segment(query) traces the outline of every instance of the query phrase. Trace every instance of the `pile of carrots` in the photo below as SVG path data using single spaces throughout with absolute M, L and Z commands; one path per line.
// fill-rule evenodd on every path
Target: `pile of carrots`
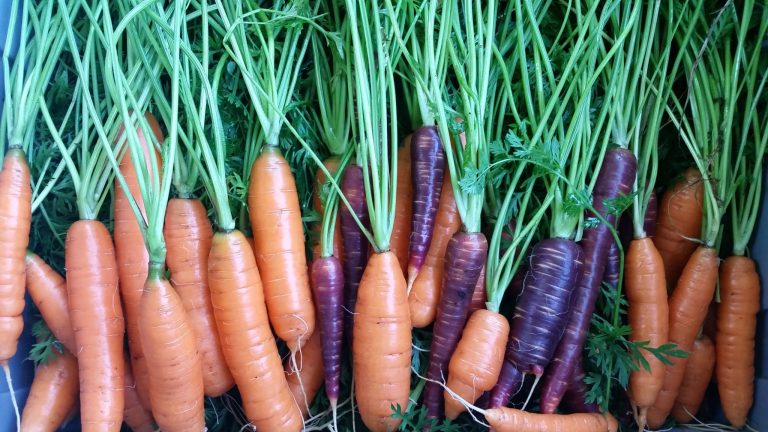
M 602 431 L 661 429 L 677 423 L 718 422 L 747 427 L 754 402 L 756 332 L 762 282 L 749 250 L 761 204 L 763 164 L 768 138 L 768 9 L 751 0 L 716 7 L 702 0 L 636 2 L 580 0 L 574 2 L 427 0 L 246 1 L 12 0 L 19 32 L 9 31 L 5 46 L 20 45 L 15 61 L 3 57 L 7 83 L 1 124 L 0 226 L 0 363 L 12 392 L 18 431 L 54 431 L 76 418 L 86 431 L 174 431 L 239 430 L 248 424 L 260 431 L 339 430 L 393 430 Z M 33 360 L 37 369 L 26 402 L 17 407 L 9 362 L 15 355 Z M 16 350 L 24 327 L 34 327 L 37 343 L 30 353 Z M 716 394 L 722 417 L 702 407 Z M 21 319 L 26 307 L 33 308 L 36 325 Z

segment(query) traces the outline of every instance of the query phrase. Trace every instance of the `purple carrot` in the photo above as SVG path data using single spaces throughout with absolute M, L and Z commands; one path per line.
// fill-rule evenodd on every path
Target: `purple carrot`
M 462 330 L 467 320 L 473 292 L 487 256 L 487 241 L 483 233 L 467 233 L 459 231 L 450 239 L 446 251 L 441 295 L 436 314 L 427 372 L 427 378 L 441 383 L 447 380 L 447 366 L 460 338 Z M 428 380 L 425 386 L 423 403 L 427 408 L 427 415 L 431 418 L 441 418 L 443 414 L 444 393 L 441 385 Z
M 488 403 L 488 408 L 498 408 L 507 406 L 511 397 L 519 391 L 523 383 L 524 374 L 518 370 L 516 366 L 510 362 L 505 360 L 502 367 L 497 383 L 490 392 Z
M 526 274 L 522 291 L 518 298 L 514 313 L 510 321 L 510 335 L 506 358 L 521 372 L 541 376 L 549 363 L 564 332 L 573 293 L 582 271 L 583 255 L 581 247 L 573 241 L 559 238 L 550 238 L 540 242 L 530 251 L 529 268 Z
M 344 245 L 344 261 L 343 265 L 344 281 L 344 306 L 345 310 L 344 327 L 344 334 L 347 340 L 351 344 L 352 338 L 353 320 L 358 288 L 361 278 L 369 257 L 367 240 L 346 205 L 340 201 L 339 207 L 342 237 Z M 350 165 L 345 170 L 342 181 L 341 189 L 357 217 L 366 227 L 369 223 L 362 168 L 357 165 Z
M 595 227 L 585 229 L 581 243 L 585 258 L 582 276 L 577 286 L 566 331 L 558 347 L 553 360 L 552 373 L 547 375 L 542 387 L 541 413 L 553 413 L 567 389 L 576 361 L 580 358 L 592 315 L 599 292 L 605 269 L 607 257 L 611 244 L 614 240 L 608 225 L 600 224 Z M 615 147 L 607 152 L 596 182 L 593 195 L 593 206 L 610 225 L 615 225 L 616 216 L 608 213 L 603 202 L 631 192 L 636 173 L 636 160 L 631 151 Z
M 441 141 L 436 126 L 422 126 L 412 133 L 411 148 L 411 166 L 413 190 L 413 207 L 412 228 L 409 247 L 408 278 L 408 287 L 412 285 L 428 251 L 431 240 L 442 187 L 445 164 Z
M 575 366 L 574 372 L 571 378 L 568 389 L 563 397 L 562 404 L 565 409 L 572 413 L 596 413 L 600 412 L 599 406 L 594 403 L 588 403 L 586 398 L 588 390 L 587 384 L 585 382 L 585 374 L 581 358 Z
M 344 320 L 343 306 L 344 302 L 344 280 L 341 262 L 334 256 L 321 257 L 312 263 L 311 272 L 311 277 L 314 299 L 320 324 L 320 330 L 325 378 L 325 391 L 334 408 L 339 396 L 339 387 Z

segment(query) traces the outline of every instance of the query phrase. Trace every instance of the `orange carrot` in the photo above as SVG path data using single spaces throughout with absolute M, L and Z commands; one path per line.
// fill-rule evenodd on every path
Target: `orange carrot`
M 91 220 L 80 220 L 71 225 L 67 233 L 65 258 L 68 304 L 77 348 L 80 384 L 81 419 L 83 431 L 119 431 L 122 423 L 124 407 L 124 370 L 125 362 L 123 350 L 125 323 L 119 296 L 117 266 L 111 236 L 103 223 Z
M 628 302 L 628 320 L 632 330 L 630 341 L 648 341 L 651 348 L 656 348 L 667 343 L 669 328 L 669 312 L 666 285 L 662 260 L 651 239 L 647 237 L 631 241 L 625 260 L 625 286 Z M 641 430 L 645 427 L 648 409 L 653 405 L 664 382 L 664 364 L 648 351 L 643 351 L 642 355 L 648 363 L 650 372 L 642 368 L 631 373 L 628 392 L 633 408 L 637 414 L 636 422 Z
M 698 411 L 701 404 L 704 398 L 706 390 L 711 380 L 715 364 L 715 346 L 707 336 L 704 335 L 695 341 L 687 362 L 683 380 L 681 385 L 672 411 L 672 415 L 675 420 L 680 423 L 687 423 L 691 421 Z
M 213 234 L 212 228 L 206 210 L 200 201 L 196 199 L 175 198 L 168 201 L 164 231 L 167 248 L 167 264 L 171 274 L 171 282 L 181 298 L 194 333 L 202 367 L 205 394 L 212 397 L 219 396 L 231 389 L 235 383 L 224 358 L 214 316 L 208 284 L 208 260 Z
M 445 176 L 440 198 L 432 239 L 427 255 L 409 293 L 408 300 L 411 319 L 414 327 L 424 327 L 434 321 L 442 285 L 444 266 L 444 258 L 448 243 L 452 236 L 459 230 L 461 223 L 454 198 L 453 189 L 450 183 L 450 176 Z
M 591 413 L 563 414 L 536 414 L 512 408 L 495 408 L 484 411 L 486 419 L 495 432 L 616 432 L 618 428 L 616 420 L 609 414 Z
M 322 219 L 323 209 L 320 197 L 322 188 L 326 181 L 326 177 L 322 169 L 318 168 L 315 180 L 315 192 L 313 196 L 313 206 L 320 219 Z M 343 261 L 343 244 L 340 223 L 340 218 L 337 214 L 336 226 L 334 232 L 333 256 Z M 323 164 L 330 173 L 335 175 L 341 162 L 338 157 L 330 157 L 323 161 Z M 312 225 L 312 231 L 315 238 L 319 237 L 322 224 L 320 221 Z M 313 261 L 320 257 L 320 249 L 319 240 L 312 248 L 313 254 Z
M 704 186 L 701 175 L 697 169 L 690 168 L 684 172 L 684 177 L 664 193 L 658 208 L 658 221 L 653 241 L 663 260 L 666 279 L 668 287 L 674 287 L 687 261 L 698 245 L 693 239 L 700 237 L 702 224 L 702 203 Z
M 380 431 L 395 430 L 399 427 L 400 420 L 391 417 L 393 405 L 399 405 L 403 410 L 407 407 L 410 388 L 411 342 L 411 323 L 408 313 L 406 293 L 406 283 L 397 258 L 392 252 L 376 253 L 368 262 L 358 289 L 358 294 L 354 318 L 353 347 L 353 366 L 355 385 L 355 394 L 362 419 L 366 426 L 374 432 Z
M 470 315 L 478 310 L 485 309 L 486 305 L 487 295 L 485 273 L 485 264 L 482 269 L 476 285 L 473 292 L 471 301 L 470 306 Z
M 63 352 L 56 352 L 54 358 L 36 368 L 35 375 L 22 415 L 21 424 L 21 431 L 30 432 L 56 431 L 73 411 L 78 401 L 78 368 L 77 359 L 65 349 Z
M 162 264 L 150 263 L 147 278 L 141 300 L 138 319 L 139 330 L 149 372 L 150 398 L 153 414 L 160 428 L 165 431 L 201 431 L 205 429 L 203 398 L 204 394 L 201 362 L 197 351 L 195 335 L 179 295 L 164 277 L 165 268 Z
M 288 383 L 289 388 L 294 400 L 301 411 L 302 417 L 306 418 L 313 400 L 324 381 L 324 373 L 322 351 L 320 332 L 316 331 L 309 339 L 297 354 L 295 364 L 298 365 L 298 372 L 291 359 L 287 359 L 284 364 L 285 375 Z
M 133 432 L 154 432 L 156 428 L 151 412 L 142 405 L 135 387 L 135 382 L 132 374 L 130 365 L 128 362 L 129 356 L 125 357 L 125 373 L 124 377 L 125 391 L 125 398 L 124 421 L 130 428 Z
M 249 186 L 248 200 L 251 225 L 254 236 L 254 252 L 261 276 L 270 321 L 277 335 L 286 342 L 292 352 L 297 351 L 315 330 L 315 316 L 309 283 L 305 252 L 303 227 L 295 182 L 289 166 L 277 148 L 267 145 L 253 164 Z
M 29 239 L 31 219 L 31 194 L 30 175 L 24 152 L 18 148 L 10 148 L 5 156 L 0 174 L 0 242 L 0 308 L 0 366 L 7 368 L 8 362 L 16 353 L 18 340 L 23 328 L 22 312 L 25 306 L 24 292 L 25 282 L 25 267 L 24 258 Z
M 411 136 L 410 134 L 404 138 L 402 146 L 398 148 L 397 193 L 395 208 L 395 218 L 390 239 L 390 249 L 397 257 L 399 263 L 405 275 L 407 269 L 412 223 L 413 187 L 411 175 Z
M 755 353 L 755 334 L 757 326 L 756 318 L 760 308 L 760 279 L 756 271 L 754 261 L 745 256 L 731 256 L 722 263 L 720 274 L 720 303 L 717 310 L 716 371 L 720 399 L 724 414 L 730 423 L 737 428 L 743 427 L 749 410 L 753 404 L 755 369 L 754 363 Z
M 669 342 L 677 344 L 679 349 L 690 352 L 699 330 L 705 318 L 709 304 L 714 294 L 718 273 L 718 258 L 715 250 L 704 246 L 699 246 L 687 263 L 680 277 L 669 301 Z M 665 368 L 664 382 L 655 402 L 648 412 L 648 425 L 652 428 L 658 428 L 662 425 L 672 408 L 685 372 L 686 359 L 674 358 L 671 365 Z
M 66 281 L 41 258 L 29 250 L 26 256 L 26 280 L 27 290 L 31 298 L 40 312 L 47 325 L 54 335 L 71 353 L 76 351 L 76 346 L 67 301 Z
M 124 190 L 116 181 L 114 197 L 114 241 L 119 277 L 120 292 L 123 303 L 131 362 L 138 392 L 144 405 L 149 409 L 148 372 L 138 330 L 138 318 L 140 298 L 147 276 L 147 269 L 149 258 L 137 220 L 131 208 L 129 200 Z M 146 219 L 146 214 L 139 187 L 138 175 L 132 162 L 130 146 L 127 146 L 120 162 L 120 173 L 124 178 L 131 194 Z M 140 126 L 136 126 L 136 133 L 144 153 L 144 159 L 148 167 L 151 166 L 149 148 L 151 143 Z M 158 121 L 147 111 L 145 118 L 158 142 L 163 142 L 163 136 Z M 158 165 L 161 160 L 159 153 L 154 149 Z M 123 126 L 120 127 L 118 138 L 123 134 Z
M 464 400 L 473 404 L 483 392 L 491 390 L 498 380 L 504 358 L 509 331 L 509 323 L 503 315 L 483 308 L 478 310 L 471 315 L 463 331 L 462 336 L 449 363 L 447 387 Z M 445 395 L 445 414 L 447 418 L 453 420 L 467 408 L 446 390 Z
M 208 265 L 211 299 L 224 355 L 241 395 L 246 416 L 259 430 L 299 431 L 303 426 L 300 412 L 288 387 L 275 341 L 269 325 L 260 276 L 253 253 L 248 247 L 244 236 L 237 230 L 226 232 L 218 232 L 214 234 Z

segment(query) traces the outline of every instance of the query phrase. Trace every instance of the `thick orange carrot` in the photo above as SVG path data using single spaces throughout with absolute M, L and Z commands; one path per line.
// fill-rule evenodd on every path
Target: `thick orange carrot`
M 473 292 L 469 311 L 470 315 L 476 311 L 481 309 L 485 309 L 486 305 L 487 295 L 485 273 L 485 266 L 483 266 L 479 277 L 476 285 Z
M 0 173 L 0 365 L 7 366 L 7 361 L 16 354 L 18 340 L 23 328 L 22 312 L 25 306 L 24 292 L 25 282 L 25 265 L 24 258 L 29 239 L 31 219 L 31 196 L 30 175 L 24 152 L 17 148 L 11 148 L 5 155 Z
M 148 276 L 141 299 L 138 319 L 141 339 L 149 372 L 150 396 L 152 412 L 162 431 L 201 431 L 205 429 L 203 398 L 204 394 L 201 362 L 197 350 L 195 334 L 178 293 L 174 290 L 164 276 L 164 265 L 150 262 Z
M 319 331 L 316 331 L 309 339 L 297 354 L 295 363 L 298 367 L 298 371 L 289 357 L 284 363 L 284 368 L 286 377 L 290 391 L 304 418 L 308 416 L 309 408 L 314 398 L 324 381 L 324 373 L 321 340 Z
M 432 239 L 427 255 L 409 293 L 408 300 L 411 319 L 414 327 L 424 327 L 434 321 L 441 290 L 443 277 L 445 252 L 450 238 L 460 229 L 461 221 L 456 206 L 449 176 L 445 176 L 440 198 Z
M 56 352 L 54 358 L 36 368 L 35 375 L 22 415 L 21 424 L 21 431 L 28 432 L 52 432 L 57 430 L 72 412 L 78 401 L 78 388 L 79 384 L 77 359 L 65 349 L 63 353 Z
M 393 405 L 399 405 L 403 410 L 407 407 L 410 388 L 410 372 L 412 345 L 411 336 L 411 324 L 408 312 L 406 293 L 406 283 L 397 258 L 392 252 L 376 253 L 369 261 L 363 274 L 359 287 L 354 319 L 353 346 L 353 356 L 355 387 L 355 395 L 361 416 L 366 426 L 373 431 L 396 430 L 401 421 L 391 417 Z
M 720 272 L 720 303 L 717 310 L 716 371 L 720 399 L 724 414 L 730 423 L 737 428 L 743 427 L 749 410 L 753 404 L 755 368 L 754 364 L 755 352 L 755 336 L 757 325 L 757 317 L 760 307 L 760 279 L 756 271 L 754 261 L 745 256 L 731 256 L 723 262 Z
M 483 392 L 491 390 L 498 380 L 504 358 L 509 331 L 509 324 L 506 318 L 501 314 L 484 309 L 479 309 L 471 315 L 464 329 L 460 340 L 449 363 L 447 387 L 464 400 L 473 404 Z M 466 410 L 465 406 L 446 390 L 445 395 L 445 416 L 452 420 Z
M 313 208 L 322 220 L 323 209 L 320 197 L 322 188 L 326 181 L 326 177 L 323 171 L 318 168 L 315 180 L 315 192 L 313 196 Z M 334 231 L 333 255 L 343 262 L 343 243 L 340 222 L 340 216 L 337 214 L 336 225 Z M 341 161 L 338 157 L 330 157 L 323 161 L 326 168 L 331 174 L 336 174 Z M 319 240 L 320 232 L 322 225 L 321 221 L 312 225 L 312 231 L 315 236 Z M 320 257 L 319 241 L 313 247 L 313 261 Z
M 288 386 L 274 337 L 270 328 L 259 271 L 253 254 L 244 236 L 237 230 L 215 233 L 208 262 L 210 290 L 214 313 L 225 358 L 241 395 L 246 416 L 259 430 L 299 431 L 303 426 L 301 415 Z
M 656 348 L 668 342 L 669 321 L 669 313 L 666 284 L 662 259 L 650 238 L 647 237 L 631 241 L 625 260 L 625 286 L 628 302 L 628 319 L 632 330 L 630 341 L 648 341 L 651 348 Z M 630 374 L 628 393 L 632 404 L 638 414 L 636 420 L 641 431 L 645 426 L 648 409 L 653 405 L 663 384 L 665 371 L 664 364 L 648 351 L 643 351 L 642 355 L 648 363 L 650 370 L 641 369 Z
M 132 374 L 128 355 L 126 357 L 124 381 L 125 389 L 125 396 L 124 423 L 130 427 L 133 432 L 154 432 L 156 429 L 152 413 L 142 405 L 135 387 L 135 382 Z
M 708 306 L 713 297 L 718 276 L 718 267 L 719 261 L 715 250 L 701 245 L 693 254 L 684 268 L 669 302 L 669 342 L 677 344 L 678 349 L 690 352 L 707 313 Z M 648 412 L 647 424 L 652 428 L 658 428 L 662 425 L 672 408 L 685 372 L 686 359 L 672 358 L 672 365 L 665 368 L 664 382 L 655 402 Z
M 166 218 L 163 232 L 167 247 L 167 265 L 171 273 L 171 282 L 181 298 L 194 333 L 202 367 L 205 394 L 212 397 L 219 396 L 231 389 L 234 385 L 234 381 L 224 358 L 214 316 L 208 284 L 208 256 L 210 252 L 213 233 L 205 208 L 199 200 L 175 198 L 169 201 L 166 212 Z
M 70 353 L 75 352 L 76 346 L 67 301 L 66 281 L 41 258 L 29 250 L 26 256 L 26 280 L 27 290 L 31 298 L 40 312 L 47 325 L 57 339 L 68 349 Z
M 536 414 L 512 408 L 495 408 L 484 411 L 486 419 L 495 432 L 616 432 L 618 428 L 616 420 L 609 414 L 591 413 L 563 414 Z
M 277 335 L 287 343 L 293 353 L 303 344 L 315 330 L 315 315 L 308 278 L 301 213 L 294 179 L 287 162 L 276 147 L 266 146 L 253 164 L 249 186 L 248 200 L 250 219 L 254 237 L 254 252 L 261 276 L 270 321 Z
M 125 325 L 118 287 L 117 266 L 111 236 L 103 223 L 91 220 L 80 220 L 71 225 L 67 233 L 65 259 L 68 303 L 77 349 L 80 385 L 81 422 L 83 431 L 119 431 L 122 423 L 124 407 L 124 370 L 125 362 L 123 349 Z
M 663 260 L 666 280 L 669 288 L 674 287 L 687 261 L 698 245 L 693 239 L 699 238 L 701 234 L 702 219 L 703 182 L 700 172 L 694 168 L 690 168 L 684 172 L 684 177 L 664 193 L 658 208 L 658 220 L 653 241 Z
M 683 380 L 681 385 L 672 411 L 672 415 L 675 420 L 680 423 L 687 423 L 691 421 L 698 411 L 701 404 L 704 398 L 706 390 L 711 380 L 715 364 L 715 346 L 708 337 L 704 335 L 695 341 L 687 362 Z
M 405 275 L 407 269 L 409 256 L 409 248 L 412 225 L 413 205 L 413 187 L 411 173 L 411 136 L 410 134 L 404 138 L 402 146 L 398 148 L 397 194 L 395 208 L 395 218 L 390 239 L 390 249 L 397 257 L 399 263 Z
M 144 405 L 149 409 L 148 372 L 138 330 L 138 318 L 140 298 L 147 276 L 147 269 L 149 258 L 137 220 L 131 208 L 129 200 L 124 190 L 116 181 L 114 197 L 114 244 L 118 268 L 120 293 L 123 303 L 131 362 L 138 392 Z M 120 161 L 120 173 L 124 178 L 131 195 L 146 218 L 146 214 L 139 186 L 138 176 L 131 157 L 131 151 L 128 145 Z M 149 168 L 151 159 L 150 150 L 151 143 L 140 126 L 135 130 L 144 153 L 143 157 Z M 147 111 L 145 118 L 158 142 L 163 142 L 163 135 L 155 118 Z M 154 149 L 156 160 L 160 163 L 161 159 L 159 153 Z M 122 125 L 117 137 L 123 135 Z

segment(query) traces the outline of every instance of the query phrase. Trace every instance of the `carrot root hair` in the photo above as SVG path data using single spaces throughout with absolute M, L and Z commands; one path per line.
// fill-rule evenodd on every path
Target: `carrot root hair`
M 3 362 L 2 366 L 5 377 L 9 390 L 16 420 L 17 431 L 21 431 L 21 420 L 19 408 L 15 393 L 13 386 L 12 378 L 9 365 L 7 362 Z

